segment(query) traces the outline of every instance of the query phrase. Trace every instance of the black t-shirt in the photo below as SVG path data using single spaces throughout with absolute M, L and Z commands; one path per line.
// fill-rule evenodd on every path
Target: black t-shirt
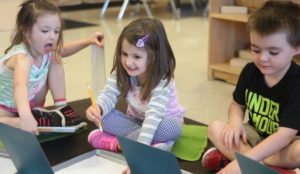
M 285 75 L 276 85 L 272 87 L 268 87 L 264 79 L 264 77 L 256 66 L 252 63 L 247 64 L 244 68 L 241 73 L 236 87 L 233 93 L 233 97 L 235 101 L 241 105 L 246 106 L 249 114 L 249 124 L 255 127 L 258 132 L 261 136 L 266 137 L 274 133 L 278 130 L 278 127 L 285 127 L 300 130 L 300 66 L 292 62 L 289 69 Z M 298 136 L 300 132 L 298 130 Z

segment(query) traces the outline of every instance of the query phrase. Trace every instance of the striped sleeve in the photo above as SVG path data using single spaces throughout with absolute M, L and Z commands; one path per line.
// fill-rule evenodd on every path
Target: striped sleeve
M 152 141 L 156 130 L 158 126 L 161 121 L 166 115 L 166 108 L 169 101 L 171 91 L 170 89 L 170 85 L 165 86 L 166 80 L 162 80 L 157 86 L 151 93 L 151 97 L 149 102 L 147 106 L 147 110 L 145 113 L 145 119 L 143 122 L 141 132 L 138 141 L 145 144 L 151 144 Z
M 118 100 L 118 96 L 120 95 L 120 92 L 117 86 L 116 76 L 113 72 L 110 77 L 109 77 L 105 86 L 104 90 L 102 90 L 97 98 L 97 104 L 101 107 L 102 113 L 103 117 L 104 116 L 110 112 L 115 106 Z

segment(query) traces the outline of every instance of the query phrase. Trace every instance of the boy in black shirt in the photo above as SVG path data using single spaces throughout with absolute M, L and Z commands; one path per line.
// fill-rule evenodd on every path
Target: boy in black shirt
M 216 171 L 220 170 L 217 174 L 237 173 L 241 173 L 233 152 L 239 152 L 247 156 L 252 159 L 259 161 L 269 166 L 278 166 L 273 168 L 282 173 L 295 173 L 295 171 L 289 170 L 300 166 L 300 139 L 298 139 L 300 124 L 300 66 L 293 62 L 293 57 L 300 53 L 300 6 L 292 2 L 284 1 L 267 1 L 264 5 L 250 16 L 248 23 L 249 28 L 252 53 L 254 62 L 246 65 L 241 73 L 235 90 L 233 93 L 233 100 L 229 108 L 229 113 L 228 122 L 216 121 L 209 125 L 208 137 L 217 148 L 211 149 L 204 154 L 202 161 L 204 166 Z M 243 122 L 246 110 L 249 112 L 249 121 L 245 125 Z

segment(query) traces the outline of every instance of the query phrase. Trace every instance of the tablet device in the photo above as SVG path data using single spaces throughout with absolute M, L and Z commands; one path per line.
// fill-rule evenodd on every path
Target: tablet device
M 48 161 L 36 137 L 32 134 L 16 128 L 0 123 L 0 139 L 3 143 L 7 151 L 17 170 L 17 174 L 52 174 L 54 173 L 49 162 Z
M 159 174 L 181 174 L 181 172 L 177 159 L 173 153 L 161 150 L 126 138 L 122 137 L 118 137 L 119 142 L 121 146 L 122 152 L 125 157 L 132 174 L 154 174 L 152 173 Z
M 235 153 L 236 158 L 240 167 L 241 171 L 242 174 L 277 174 L 279 173 L 270 168 L 266 166 L 261 164 L 257 161 L 251 159 L 239 153 Z

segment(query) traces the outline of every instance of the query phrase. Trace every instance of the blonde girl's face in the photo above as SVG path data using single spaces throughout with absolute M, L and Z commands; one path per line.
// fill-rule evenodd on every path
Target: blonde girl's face
M 258 69 L 266 76 L 280 79 L 286 73 L 290 66 L 293 56 L 299 53 L 298 50 L 290 45 L 287 40 L 287 34 L 284 32 L 277 32 L 269 35 L 263 36 L 260 35 L 254 31 L 250 32 L 251 46 L 253 56 L 253 60 Z
M 33 26 L 31 31 L 27 31 L 26 33 L 26 37 L 31 49 L 32 56 L 37 57 L 43 54 L 46 54 L 52 51 L 55 47 L 58 41 L 61 28 L 61 22 L 59 16 L 56 14 L 46 14 L 39 17 L 38 17 L 36 22 Z
M 121 52 L 121 60 L 123 68 L 125 69 L 129 76 L 133 77 L 137 77 L 140 82 L 143 83 L 144 83 L 145 77 L 145 75 L 147 68 L 148 63 L 147 62 L 148 58 L 146 50 L 143 48 L 139 48 L 134 45 L 130 44 L 125 38 L 122 43 Z

